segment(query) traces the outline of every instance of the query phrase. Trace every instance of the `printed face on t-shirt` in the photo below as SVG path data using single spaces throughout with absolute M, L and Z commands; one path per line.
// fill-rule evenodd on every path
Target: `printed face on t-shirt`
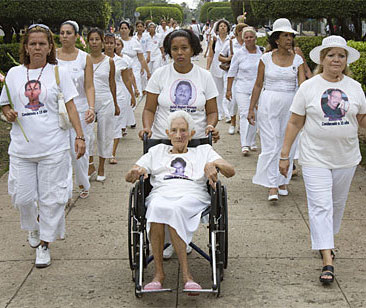
M 186 106 L 194 104 L 196 100 L 196 90 L 194 86 L 191 81 L 187 79 L 188 80 L 178 80 L 174 82 L 171 88 L 171 98 L 174 105 L 179 106 Z
M 321 101 L 321 106 L 324 113 L 324 117 L 328 118 L 330 122 L 331 121 L 341 120 L 346 114 L 349 108 L 349 103 L 347 95 L 339 89 L 328 89 L 323 93 Z
M 41 82 L 36 80 L 32 80 L 28 82 L 27 82 L 25 86 L 25 90 L 24 94 L 28 99 L 28 103 L 25 107 L 34 111 L 36 111 L 45 104 L 40 103 L 39 99 L 41 92 Z

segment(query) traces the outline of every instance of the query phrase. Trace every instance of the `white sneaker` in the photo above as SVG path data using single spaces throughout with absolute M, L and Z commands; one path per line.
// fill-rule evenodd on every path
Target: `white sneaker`
M 190 245 L 187 245 L 186 249 L 186 253 L 189 254 L 191 253 L 193 249 L 192 248 Z
M 36 257 L 35 266 L 38 268 L 43 268 L 48 267 L 51 263 L 50 249 L 48 247 L 40 245 L 37 249 L 36 252 Z
M 227 123 L 231 123 L 231 118 L 226 118 L 225 122 Z
M 29 245 L 33 248 L 37 248 L 40 244 L 40 234 L 38 230 L 33 230 L 35 231 L 29 231 L 28 236 L 28 241 Z
M 163 259 L 170 259 L 172 256 L 174 252 L 174 249 L 172 244 L 170 244 L 165 250 L 164 248 L 163 255 Z
M 232 124 L 229 128 L 228 132 L 230 135 L 234 135 L 235 131 L 235 126 L 232 126 Z
M 247 156 L 248 155 L 250 151 L 249 147 L 245 146 L 242 148 L 242 152 L 243 156 Z

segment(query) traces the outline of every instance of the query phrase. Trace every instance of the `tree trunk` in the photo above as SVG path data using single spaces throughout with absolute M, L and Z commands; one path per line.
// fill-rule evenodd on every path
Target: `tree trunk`
M 3 30 L 5 35 L 4 36 L 3 42 L 6 44 L 10 44 L 12 41 L 13 30 L 11 26 L 3 24 L 2 25 L 2 30 Z

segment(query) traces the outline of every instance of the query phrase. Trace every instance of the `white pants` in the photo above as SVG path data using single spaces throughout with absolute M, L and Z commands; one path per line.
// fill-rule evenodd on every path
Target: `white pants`
M 8 185 L 8 190 L 14 205 L 20 212 L 20 217 L 21 229 L 29 231 L 40 230 L 40 239 L 47 242 L 53 242 L 58 238 L 64 236 L 65 228 L 65 223 L 64 208 L 68 200 L 68 187 L 69 182 L 68 177 L 70 169 L 70 158 L 69 149 L 61 152 L 46 156 L 34 158 L 21 158 L 10 155 L 10 163 Z M 39 214 L 39 224 L 37 220 Z
M 155 59 L 151 60 L 148 64 L 149 70 L 151 74 L 151 75 L 160 67 L 164 65 L 165 65 L 163 60 L 158 59 Z
M 235 92 L 235 99 L 237 102 L 239 111 L 240 123 L 240 133 L 241 147 L 250 147 L 256 145 L 256 136 L 257 124 L 253 125 L 250 125 L 247 119 L 250 104 L 250 100 L 251 94 L 233 91 Z
M 224 93 L 225 84 L 224 81 L 224 77 L 220 77 L 220 78 L 213 76 L 212 76 L 214 80 L 215 84 L 219 94 L 218 93 L 217 102 L 218 112 L 219 120 L 223 119 L 224 117 L 229 118 L 230 118 L 230 116 L 227 105 L 228 104 L 224 103 L 224 95 L 227 93 Z
M 356 168 L 356 166 L 350 168 L 338 169 L 331 169 L 312 167 L 307 167 L 303 166 L 302 170 L 307 196 L 312 248 L 313 250 L 334 249 L 334 235 L 339 232 L 344 211 L 350 187 Z
M 72 165 L 74 172 L 76 185 L 78 186 L 82 185 L 85 190 L 89 190 L 90 186 L 88 176 L 89 154 L 89 145 L 92 138 L 93 132 L 93 123 L 87 124 L 85 120 L 85 112 L 80 112 L 79 115 L 80 120 L 85 139 L 86 146 L 86 150 L 84 155 L 80 158 L 76 160 L 75 145 L 75 141 L 76 133 L 74 129 L 70 129 L 70 149 L 72 161 Z M 71 177 L 71 183 L 72 181 L 72 175 Z
M 235 79 L 232 85 L 232 97 L 231 101 L 229 101 L 227 100 L 228 105 L 228 109 L 230 117 L 236 116 L 238 112 L 238 108 L 237 97 L 235 87 Z M 226 83 L 225 92 L 224 92 L 226 96 L 227 86 L 227 77 L 226 79 Z
M 112 156 L 113 145 L 114 135 L 114 128 L 115 122 L 114 117 L 115 109 L 113 101 L 110 101 L 103 104 L 96 102 L 96 110 L 95 108 L 97 119 L 97 143 L 98 153 L 99 157 L 106 158 L 111 158 Z M 90 148 L 89 155 L 91 156 L 95 155 L 94 150 L 94 140 L 91 140 L 90 144 Z
M 133 72 L 135 79 L 138 91 L 142 94 L 142 90 L 141 73 L 141 67 L 140 65 L 137 67 L 133 67 Z

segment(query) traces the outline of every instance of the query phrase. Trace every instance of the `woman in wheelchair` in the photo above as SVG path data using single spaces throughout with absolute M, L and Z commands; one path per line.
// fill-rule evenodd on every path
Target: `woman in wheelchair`
M 210 204 L 210 197 L 207 190 L 207 179 L 211 186 L 215 187 L 218 170 L 226 177 L 232 177 L 235 173 L 234 168 L 217 154 L 210 145 L 206 144 L 193 148 L 188 148 L 188 143 L 194 135 L 194 122 L 191 116 L 186 111 L 176 111 L 168 116 L 168 128 L 166 132 L 172 145 L 159 144 L 149 149 L 148 153 L 141 157 L 126 175 L 126 181 L 133 183 L 143 175 L 146 179 L 150 173 L 153 188 L 146 200 L 147 211 L 146 215 L 147 221 L 147 230 L 151 244 L 154 258 L 155 272 L 153 280 L 145 286 L 144 290 L 160 290 L 165 277 L 163 269 L 163 252 L 165 237 L 165 231 L 169 230 L 170 239 L 177 254 L 181 266 L 184 285 L 184 289 L 201 289 L 200 285 L 194 281 L 188 267 L 186 247 L 191 241 L 193 234 L 199 226 L 201 214 Z

